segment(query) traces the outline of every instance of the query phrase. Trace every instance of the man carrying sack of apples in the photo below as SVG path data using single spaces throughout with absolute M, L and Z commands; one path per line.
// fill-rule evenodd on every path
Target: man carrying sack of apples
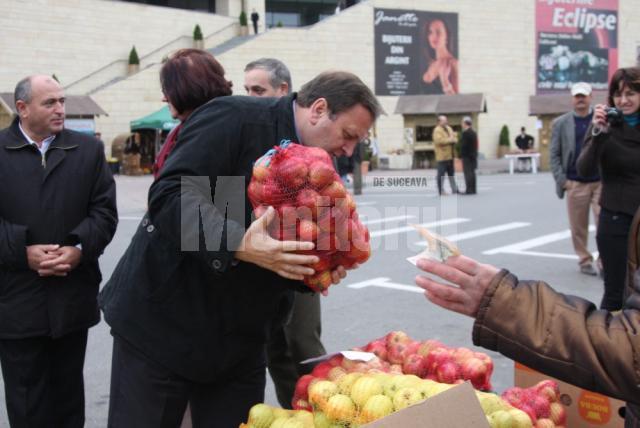
M 174 152 L 149 190 L 149 208 L 130 244 L 100 296 L 100 303 L 114 338 L 108 427 L 162 428 L 179 426 L 188 401 L 191 407 L 193 427 L 234 427 L 240 424 L 253 404 L 263 402 L 265 383 L 265 346 L 270 331 L 287 317 L 295 291 L 310 292 L 301 281 L 315 271 L 307 266 L 320 261 L 316 255 L 295 253 L 313 250 L 313 242 L 275 240 L 269 234 L 268 227 L 276 216 L 272 207 L 253 223 L 246 189 L 252 177 L 253 163 L 280 142 L 287 140 L 322 149 L 335 156 L 352 153 L 357 143 L 365 136 L 382 109 L 371 91 L 356 75 L 345 72 L 325 72 L 304 85 L 299 92 L 277 99 L 246 97 L 219 97 L 195 110 L 185 122 Z M 342 265 L 331 271 L 332 283 L 338 283 L 347 273 Z

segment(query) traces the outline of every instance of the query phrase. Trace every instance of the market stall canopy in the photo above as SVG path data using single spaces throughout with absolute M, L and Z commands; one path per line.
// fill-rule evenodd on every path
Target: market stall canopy
M 65 115 L 69 117 L 91 117 L 104 115 L 109 116 L 90 96 L 82 95 L 67 95 L 65 98 Z M 0 106 L 6 110 L 12 115 L 17 114 L 14 103 L 14 93 L 0 93 Z
M 484 94 L 480 93 L 474 93 L 472 94 L 438 95 L 413 95 L 399 96 L 395 111 L 396 114 L 403 114 L 407 115 L 414 114 L 444 114 L 473 113 L 486 112 L 486 104 Z
M 149 115 L 130 122 L 131 132 L 146 129 L 169 131 L 179 124 L 179 120 L 172 118 L 168 106 L 164 106 L 163 108 Z
M 566 93 L 556 94 L 534 95 L 529 97 L 529 116 L 550 115 L 560 115 L 572 110 L 573 108 L 572 101 L 573 100 L 568 90 Z M 608 95 L 607 91 L 594 91 L 592 94 L 592 104 L 606 104 L 606 100 Z

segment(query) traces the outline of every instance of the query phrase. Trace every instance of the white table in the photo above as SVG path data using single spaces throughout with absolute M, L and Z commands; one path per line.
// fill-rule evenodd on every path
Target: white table
M 520 153 L 516 154 L 506 154 L 504 157 L 509 160 L 509 173 L 514 175 L 514 164 L 516 160 L 523 159 L 531 159 L 531 166 L 533 174 L 537 174 L 539 158 L 540 158 L 540 153 Z

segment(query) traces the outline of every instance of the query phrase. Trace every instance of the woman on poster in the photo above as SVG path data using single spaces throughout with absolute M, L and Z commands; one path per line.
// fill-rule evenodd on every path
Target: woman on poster
M 442 19 L 437 18 L 425 23 L 425 33 L 428 44 L 426 49 L 427 63 L 427 68 L 422 77 L 423 80 L 427 87 L 426 93 L 435 94 L 458 94 L 458 62 L 453 53 L 453 37 L 450 32 L 448 27 Z

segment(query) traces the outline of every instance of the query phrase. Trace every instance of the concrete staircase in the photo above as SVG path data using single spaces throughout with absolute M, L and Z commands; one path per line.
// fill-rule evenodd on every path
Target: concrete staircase
M 128 68 L 128 61 L 125 59 L 118 59 L 100 68 L 65 86 L 65 90 L 69 93 L 91 95 L 129 77 Z M 193 47 L 193 40 L 191 36 L 180 36 L 170 41 L 140 57 L 140 72 L 161 62 L 170 53 L 180 49 Z M 208 35 L 204 39 L 204 48 L 213 49 L 237 37 L 238 31 L 238 24 L 233 20 L 225 26 Z

